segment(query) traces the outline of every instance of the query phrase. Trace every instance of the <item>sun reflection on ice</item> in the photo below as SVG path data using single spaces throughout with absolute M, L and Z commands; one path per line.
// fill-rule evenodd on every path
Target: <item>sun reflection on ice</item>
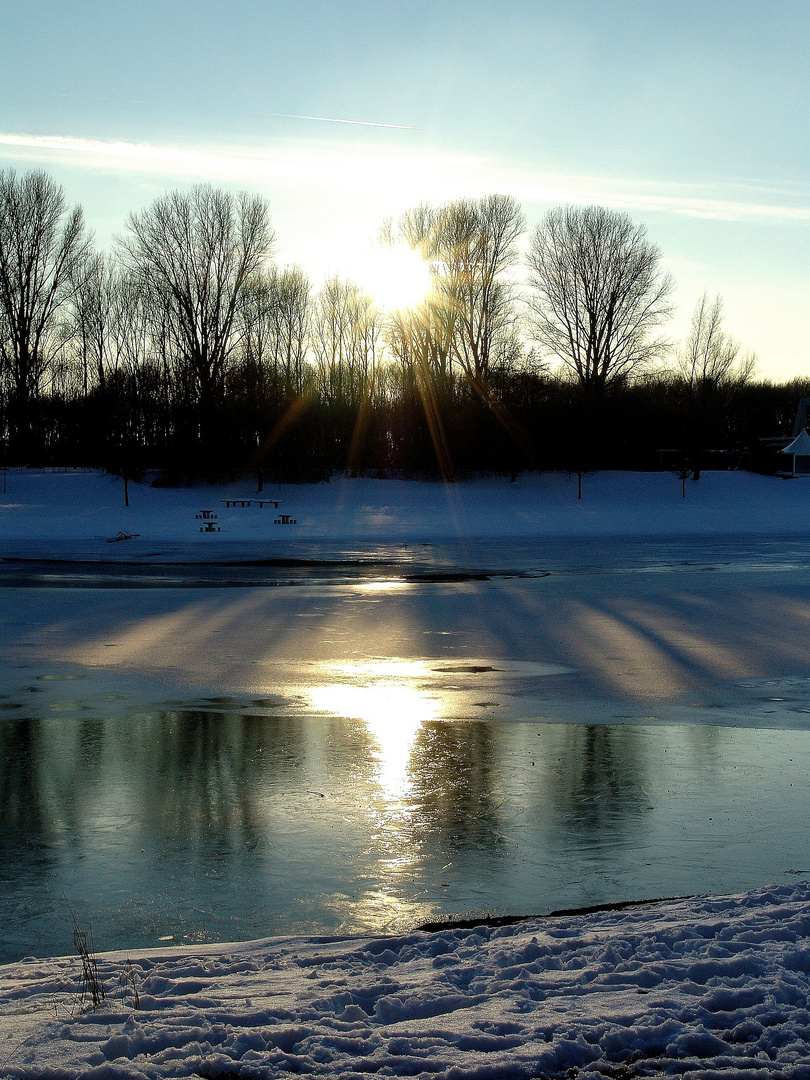
M 312 686 L 308 692 L 311 704 L 316 710 L 350 718 L 360 723 L 369 739 L 374 782 L 379 797 L 366 800 L 365 811 L 378 857 L 377 887 L 367 890 L 358 900 L 357 907 L 371 931 L 393 931 L 405 924 L 429 917 L 423 897 L 408 896 L 421 861 L 409 829 L 411 788 L 410 762 L 414 745 L 424 723 L 440 718 L 441 700 L 412 684 L 425 675 L 425 661 L 395 660 L 378 661 L 327 665 L 320 669 L 336 680 L 331 685 Z
M 398 659 L 373 659 L 368 661 L 337 663 L 328 666 L 328 670 L 338 675 L 356 679 L 384 678 L 391 679 L 410 679 L 429 676 L 431 672 L 431 663 L 422 659 Z M 411 689 L 403 686 L 402 689 Z
M 412 590 L 413 584 L 398 578 L 382 578 L 360 584 L 356 587 L 359 592 L 399 592 Z
M 440 717 L 440 701 L 417 688 L 390 679 L 391 675 L 419 674 L 419 670 L 405 671 L 399 669 L 419 666 L 402 663 L 375 665 L 375 673 L 390 677 L 367 685 L 353 685 L 345 683 L 313 687 L 308 691 L 312 705 L 320 711 L 361 720 L 376 746 L 377 781 L 385 798 L 390 801 L 399 801 L 406 796 L 410 788 L 408 772 L 411 751 L 422 724 Z

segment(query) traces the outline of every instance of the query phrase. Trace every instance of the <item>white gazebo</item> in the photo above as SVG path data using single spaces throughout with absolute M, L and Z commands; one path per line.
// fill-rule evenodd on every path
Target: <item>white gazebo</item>
M 802 428 L 797 437 L 785 448 L 781 452 L 792 456 L 792 476 L 810 476 L 810 436 L 806 428 Z

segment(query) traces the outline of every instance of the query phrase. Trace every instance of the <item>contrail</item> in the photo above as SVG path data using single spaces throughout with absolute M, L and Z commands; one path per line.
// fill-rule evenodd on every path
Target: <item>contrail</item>
M 373 122 L 353 119 L 335 118 L 297 114 L 284 114 L 274 113 L 270 115 L 282 118 L 298 119 L 351 125 L 366 126 L 404 130 L 419 130 L 418 126 L 391 123 Z

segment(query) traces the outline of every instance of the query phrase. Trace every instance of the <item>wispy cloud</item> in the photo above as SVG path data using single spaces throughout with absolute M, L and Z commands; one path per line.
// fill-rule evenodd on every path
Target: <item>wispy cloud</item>
M 738 184 L 703 185 L 614 179 L 536 171 L 477 156 L 313 141 L 280 142 L 264 150 L 181 147 L 57 136 L 0 134 L 0 153 L 5 159 L 55 163 L 75 167 L 158 174 L 170 177 L 288 188 L 297 192 L 347 193 L 396 212 L 398 205 L 499 191 L 514 194 L 523 204 L 543 205 L 597 203 L 627 210 L 733 221 L 810 222 L 810 191 L 803 189 L 791 191 Z M 342 123 L 367 124 L 359 121 L 335 121 Z

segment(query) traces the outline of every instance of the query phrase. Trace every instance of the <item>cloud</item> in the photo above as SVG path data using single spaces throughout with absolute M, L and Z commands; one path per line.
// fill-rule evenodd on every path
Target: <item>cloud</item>
M 54 163 L 81 168 L 157 174 L 171 178 L 234 183 L 333 195 L 341 193 L 373 202 L 389 213 L 422 200 L 439 201 L 462 195 L 474 196 L 494 191 L 512 194 L 523 203 L 540 205 L 599 204 L 626 210 L 732 221 L 810 222 L 810 195 L 806 190 L 764 189 L 743 184 L 705 185 L 621 180 L 537 171 L 477 156 L 309 140 L 281 142 L 262 150 L 183 147 L 52 135 L 0 134 L 0 151 L 7 159 Z

